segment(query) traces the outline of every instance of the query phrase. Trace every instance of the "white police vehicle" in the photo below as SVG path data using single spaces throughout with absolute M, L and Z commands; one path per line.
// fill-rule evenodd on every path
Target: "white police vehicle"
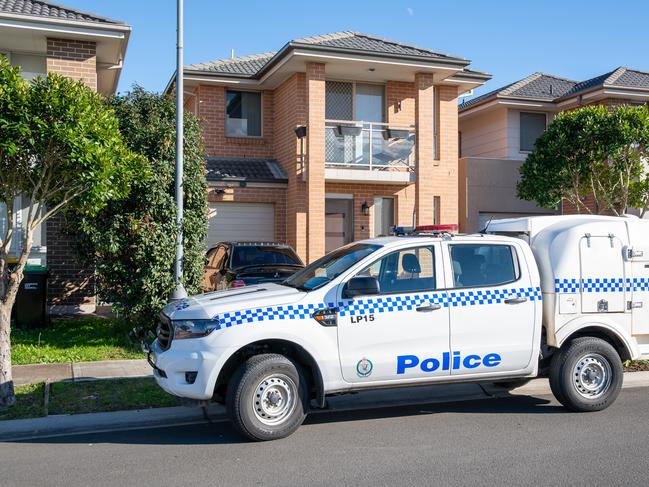
M 466 381 L 500 382 L 509 388 L 534 377 L 549 375 L 552 392 L 565 407 L 577 411 L 603 410 L 615 400 L 622 386 L 623 360 L 649 355 L 649 222 L 633 218 L 556 216 L 503 220 L 490 223 L 487 234 L 457 236 L 439 232 L 448 228 L 427 228 L 435 233 L 387 237 L 355 242 L 330 253 L 279 284 L 264 284 L 205 294 L 169 304 L 162 312 L 156 340 L 149 353 L 157 383 L 169 393 L 186 398 L 224 402 L 235 426 L 250 439 L 267 440 L 287 436 L 297 429 L 311 407 L 325 407 L 325 396 L 365 389 Z

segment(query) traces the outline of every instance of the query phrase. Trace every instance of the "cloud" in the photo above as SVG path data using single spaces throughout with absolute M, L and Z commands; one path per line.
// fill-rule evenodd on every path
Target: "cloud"
M 414 12 L 414 9 L 410 7 L 407 7 L 406 9 L 408 13 L 409 16 L 413 16 Z

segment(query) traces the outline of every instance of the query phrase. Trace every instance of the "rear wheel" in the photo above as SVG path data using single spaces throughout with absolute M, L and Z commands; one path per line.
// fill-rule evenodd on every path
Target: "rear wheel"
M 302 423 L 306 415 L 308 401 L 306 380 L 298 367 L 286 357 L 276 354 L 263 354 L 252 357 L 237 369 L 228 386 L 226 404 L 228 414 L 234 426 L 245 436 L 256 441 L 262 441 L 283 438 L 293 433 Z
M 623 367 L 619 355 L 612 345 L 602 339 L 591 337 L 582 337 L 574 340 L 563 347 L 553 356 L 550 371 L 550 386 L 555 397 L 567 408 L 574 411 L 596 411 L 605 409 L 614 402 L 621 390 L 623 379 Z

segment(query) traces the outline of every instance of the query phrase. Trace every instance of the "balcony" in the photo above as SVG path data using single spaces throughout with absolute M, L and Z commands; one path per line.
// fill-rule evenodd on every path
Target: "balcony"
M 325 179 L 343 182 L 356 182 L 360 181 L 390 184 L 414 182 L 414 157 L 415 135 L 413 126 L 395 126 L 387 123 L 341 120 L 325 120 Z

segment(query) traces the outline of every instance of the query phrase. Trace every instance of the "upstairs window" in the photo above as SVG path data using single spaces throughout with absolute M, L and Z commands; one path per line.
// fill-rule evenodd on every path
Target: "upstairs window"
M 534 148 L 535 142 L 546 129 L 546 114 L 542 113 L 520 112 L 520 152 L 531 152 Z
M 250 92 L 234 91 L 228 90 L 226 93 L 226 136 L 231 137 L 260 137 L 262 134 L 262 126 L 261 93 L 255 92 Z

